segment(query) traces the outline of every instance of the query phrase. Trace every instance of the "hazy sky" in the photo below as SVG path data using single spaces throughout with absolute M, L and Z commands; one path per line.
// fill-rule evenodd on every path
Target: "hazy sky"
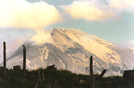
M 125 45 L 129 47 L 134 47 L 134 0 L 0 0 L 0 47 L 2 48 L 3 41 L 6 41 L 9 49 L 7 50 L 8 52 L 13 50 L 17 48 L 24 42 L 35 34 L 35 30 L 45 29 L 62 28 L 76 28 L 93 35 L 111 42 L 117 44 Z M 2 53 L 2 49 L 0 49 L 0 53 Z

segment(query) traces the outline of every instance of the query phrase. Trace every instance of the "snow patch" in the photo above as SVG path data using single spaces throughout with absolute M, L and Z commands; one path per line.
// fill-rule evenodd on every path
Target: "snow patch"
M 31 61 L 27 59 L 26 60 L 26 65 L 28 69 L 38 69 L 39 67 L 39 65 L 35 64 L 34 66 L 30 66 Z

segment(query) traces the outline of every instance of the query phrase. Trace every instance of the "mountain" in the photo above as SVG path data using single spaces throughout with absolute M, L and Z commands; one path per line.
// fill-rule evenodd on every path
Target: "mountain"
M 134 56 L 133 51 L 132 49 L 122 48 L 118 47 L 112 43 L 104 40 L 92 35 L 88 34 L 77 29 L 66 29 L 54 28 L 54 29 L 50 31 L 43 31 L 29 39 L 29 40 L 22 45 L 26 45 L 26 56 L 27 60 L 26 61 L 27 69 L 36 69 L 40 67 L 46 68 L 48 65 L 52 65 L 55 64 L 58 69 L 64 69 L 69 70 L 73 72 L 84 74 L 88 74 L 89 72 L 89 60 L 90 56 L 93 56 L 93 65 L 94 73 L 96 73 L 100 74 L 103 70 L 103 69 L 107 69 L 107 71 L 105 75 L 109 76 L 112 75 L 119 75 L 123 74 L 123 71 L 126 70 L 130 69 L 134 69 Z M 23 49 L 21 45 L 7 60 L 7 67 L 10 68 L 14 66 L 15 65 L 21 65 L 22 67 L 23 57 Z M 38 36 L 43 36 L 41 37 Z

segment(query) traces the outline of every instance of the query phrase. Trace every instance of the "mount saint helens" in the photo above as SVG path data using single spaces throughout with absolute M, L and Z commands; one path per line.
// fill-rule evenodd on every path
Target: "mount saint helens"
M 45 68 L 49 65 L 51 65 L 55 64 L 55 66 L 59 69 L 64 69 L 69 70 L 76 73 L 87 74 L 89 74 L 89 62 L 90 56 L 93 56 L 93 69 L 94 73 L 96 73 L 100 74 L 103 70 L 103 69 L 107 69 L 107 71 L 105 75 L 109 76 L 112 75 L 119 75 L 123 74 L 123 71 L 126 70 L 130 69 L 134 69 L 134 57 L 133 50 L 128 48 L 121 48 L 117 46 L 110 42 L 104 40 L 92 35 L 88 34 L 77 29 L 65 29 L 55 28 L 52 30 L 48 30 L 44 31 L 40 34 L 35 35 L 23 44 L 24 45 L 26 46 L 26 59 L 27 57 L 26 64 L 26 68 L 30 70 L 41 68 L 39 67 Z M 7 58 L 7 68 L 11 68 L 16 65 L 23 65 L 23 48 L 21 45 L 16 51 Z

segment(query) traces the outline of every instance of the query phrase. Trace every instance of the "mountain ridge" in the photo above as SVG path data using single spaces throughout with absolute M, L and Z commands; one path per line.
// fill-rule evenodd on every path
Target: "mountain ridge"
M 23 44 L 26 46 L 27 54 L 26 59 L 27 57 L 27 69 L 36 69 L 40 67 L 46 68 L 48 64 L 49 65 L 55 64 L 58 69 L 64 69 L 69 70 L 73 72 L 84 74 L 90 74 L 88 73 L 90 72 L 85 70 L 88 68 L 89 71 L 89 59 L 91 55 L 93 57 L 94 73 L 96 73 L 100 74 L 103 69 L 107 69 L 107 71 L 106 75 L 119 75 L 123 74 L 123 70 L 132 69 L 134 68 L 134 65 L 131 63 L 134 63 L 134 59 L 133 57 L 134 55 L 132 51 L 133 50 L 120 48 L 116 46 L 112 43 L 106 41 L 95 36 L 88 34 L 77 29 L 66 29 L 54 28 L 54 29 L 48 32 L 49 31 L 45 31 L 42 36 L 46 35 L 46 37 L 50 40 L 44 39 L 48 42 L 42 41 L 44 43 L 34 43 L 37 42 L 33 39 L 35 38 L 36 40 L 37 36 L 33 37 Z M 22 66 L 22 54 L 23 49 L 21 45 L 7 60 L 7 67 L 10 67 L 16 65 L 20 65 Z

